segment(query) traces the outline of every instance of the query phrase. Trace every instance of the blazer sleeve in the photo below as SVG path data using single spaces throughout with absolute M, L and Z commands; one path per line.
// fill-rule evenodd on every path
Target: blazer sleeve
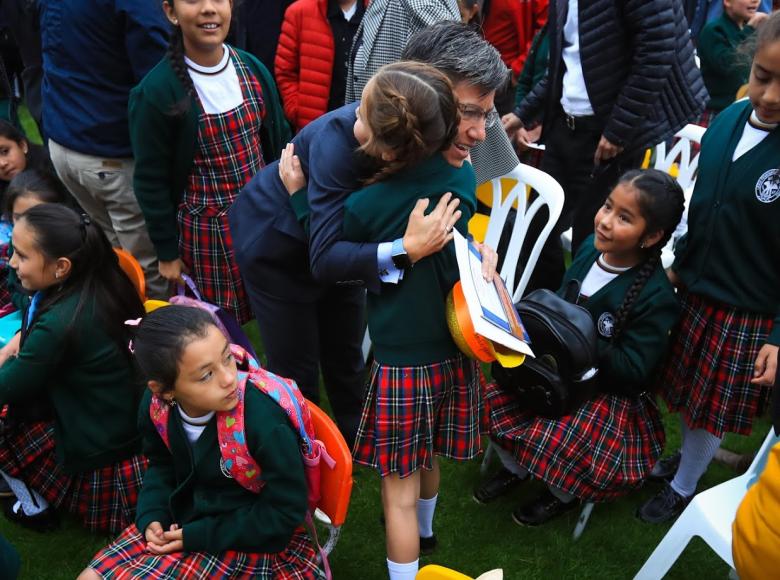
M 655 104 L 670 73 L 675 59 L 675 25 L 673 4 L 674 0 L 628 0 L 623 8 L 624 14 L 623 22 L 633 37 L 633 56 L 629 74 L 619 94 L 603 132 L 604 136 L 615 145 L 624 146 L 631 142 L 634 133 L 641 125 L 640 121 Z
M 545 103 L 548 97 L 549 78 L 549 67 L 544 76 L 532 89 L 515 109 L 514 114 L 520 118 L 523 124 L 527 127 L 533 126 L 540 118 L 543 113 Z
M 300 32 L 301 22 L 300 11 L 291 6 L 286 11 L 280 35 L 275 61 L 275 75 L 282 100 L 286 117 L 293 125 L 297 126 L 300 68 Z
M 136 525 L 139 532 L 143 535 L 147 527 L 153 522 L 158 521 L 166 531 L 173 522 L 172 515 L 168 507 L 171 496 L 176 485 L 176 479 L 172 455 L 157 432 L 149 415 L 150 396 L 146 392 L 139 408 L 138 426 L 143 442 L 143 452 L 148 461 L 148 466 L 144 476 L 143 486 L 139 494 L 136 509 Z
M 295 530 L 304 520 L 307 507 L 307 487 L 297 434 L 289 426 L 287 417 L 277 404 L 269 400 L 262 403 L 275 406 L 259 421 L 246 421 L 247 439 L 252 456 L 261 467 L 264 485 L 251 507 L 203 518 L 183 526 L 184 551 L 198 551 L 217 553 L 229 549 L 243 551 L 276 553 L 285 549 Z
M 167 47 L 169 25 L 158 5 L 152 3 L 135 0 L 118 0 L 116 9 L 124 16 L 125 28 L 125 42 L 126 50 L 136 83 L 140 81 L 155 65 L 164 55 Z

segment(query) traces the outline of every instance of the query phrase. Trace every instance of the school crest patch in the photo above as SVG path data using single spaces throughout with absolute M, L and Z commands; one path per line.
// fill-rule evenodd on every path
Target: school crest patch
M 597 321 L 597 328 L 599 333 L 606 338 L 612 337 L 614 331 L 615 321 L 614 316 L 608 312 L 603 312 L 599 317 Z
M 780 198 L 780 170 L 776 169 L 771 169 L 762 174 L 758 181 L 757 180 L 755 191 L 757 199 L 763 203 L 771 203 Z

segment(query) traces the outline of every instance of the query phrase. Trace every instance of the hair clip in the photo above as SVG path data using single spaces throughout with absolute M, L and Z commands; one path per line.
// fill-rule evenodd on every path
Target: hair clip
M 142 320 L 142 318 L 138 318 L 134 319 L 129 319 L 124 321 L 125 326 L 135 327 L 139 326 L 139 325 Z

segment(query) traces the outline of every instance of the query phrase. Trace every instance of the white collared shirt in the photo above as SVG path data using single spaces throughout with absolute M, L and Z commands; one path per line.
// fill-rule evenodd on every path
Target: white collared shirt
M 564 27 L 564 39 L 562 53 L 565 69 L 562 82 L 563 86 L 561 101 L 562 108 L 568 114 L 576 117 L 593 115 L 594 112 L 589 99 L 585 83 L 580 54 L 580 41 L 578 27 L 578 0 L 569 0 L 567 17 Z

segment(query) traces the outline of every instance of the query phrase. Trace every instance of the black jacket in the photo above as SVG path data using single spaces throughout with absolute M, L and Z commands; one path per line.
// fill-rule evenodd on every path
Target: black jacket
M 593 0 L 579 3 L 580 56 L 588 95 L 596 117 L 603 121 L 603 133 L 611 142 L 624 147 L 627 153 L 636 152 L 660 142 L 697 117 L 703 109 L 708 97 L 701 75 L 695 64 L 693 51 L 682 6 L 678 0 Z M 527 124 L 543 119 L 546 127 L 560 110 L 563 76 L 565 69 L 562 58 L 563 33 L 568 7 L 568 0 L 551 0 L 549 17 L 550 55 L 548 72 L 514 112 Z

